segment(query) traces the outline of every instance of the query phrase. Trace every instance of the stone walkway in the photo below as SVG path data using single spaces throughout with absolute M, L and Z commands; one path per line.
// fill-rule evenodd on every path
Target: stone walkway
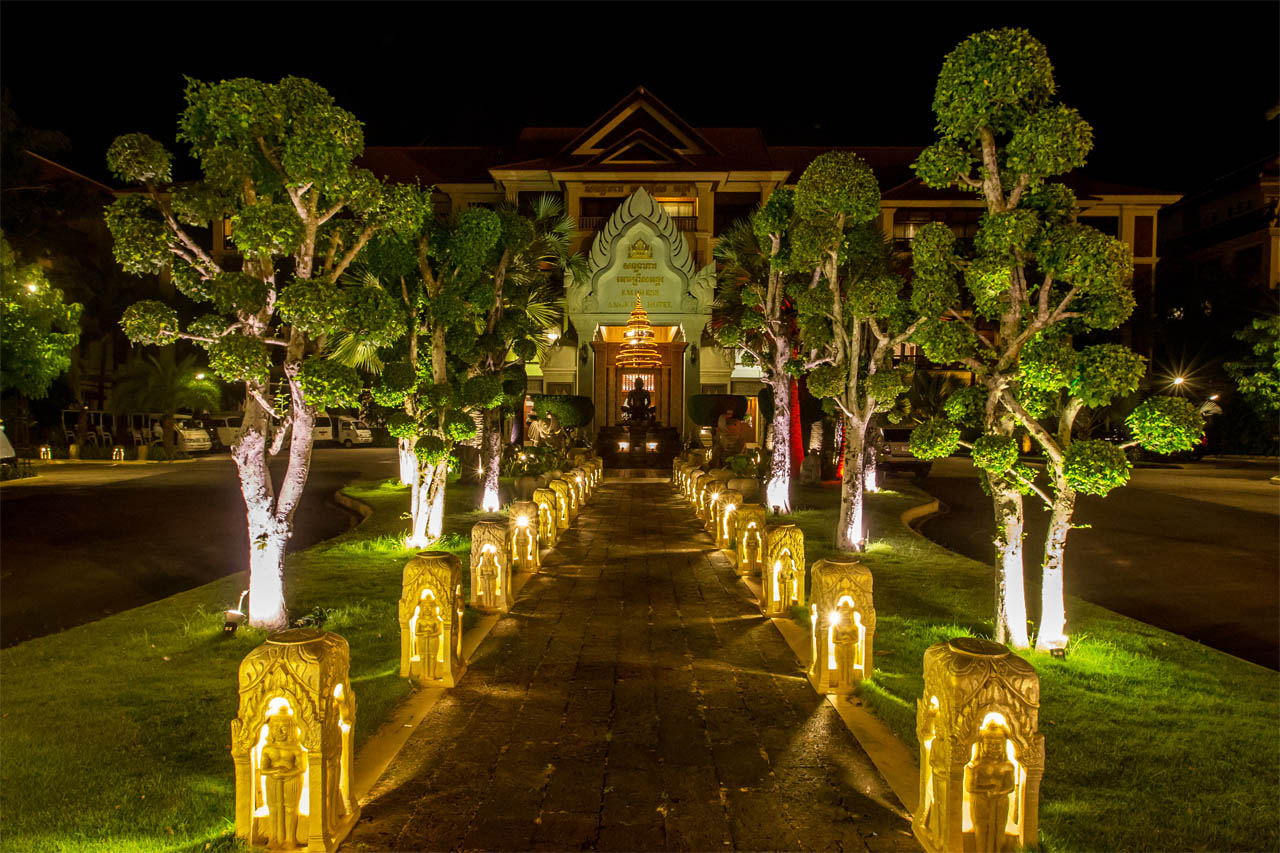
M 372 792 L 345 850 L 917 850 L 900 805 L 830 705 L 815 695 L 779 632 L 760 616 L 754 601 L 665 481 L 607 481 L 522 593 L 522 598 L 480 646 L 463 681 L 433 708 Z

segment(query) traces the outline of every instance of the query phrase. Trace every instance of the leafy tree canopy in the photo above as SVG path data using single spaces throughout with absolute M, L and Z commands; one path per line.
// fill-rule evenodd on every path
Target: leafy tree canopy
M 0 392 L 16 391 L 32 399 L 41 399 L 47 394 L 53 381 L 70 367 L 70 354 L 79 342 L 82 305 L 64 302 L 62 290 L 51 286 L 39 264 L 20 264 L 5 238 L 0 233 Z

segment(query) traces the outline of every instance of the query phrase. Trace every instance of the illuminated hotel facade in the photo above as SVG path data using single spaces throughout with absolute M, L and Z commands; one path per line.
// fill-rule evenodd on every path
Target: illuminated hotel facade
M 716 347 L 707 333 L 714 290 L 713 247 L 717 236 L 735 220 L 746 217 L 777 188 L 794 184 L 811 160 L 833 147 L 769 145 L 758 128 L 694 128 L 644 88 L 637 88 L 586 128 L 525 128 L 512 145 L 476 147 L 374 147 L 367 150 L 362 164 L 381 177 L 435 186 L 439 208 L 458 211 L 473 205 L 496 206 L 504 202 L 521 203 L 546 192 L 559 196 L 580 228 L 576 248 L 590 259 L 590 275 L 586 281 L 566 281 L 566 327 L 541 363 L 529 366 L 529 393 L 578 394 L 593 398 L 596 430 L 618 423 L 626 393 L 639 377 L 653 396 L 659 421 L 692 435 L 684 401 L 697 392 L 754 395 L 762 386 L 758 368 L 736 364 L 734 353 Z M 961 239 L 972 237 L 984 208 L 973 194 L 932 190 L 915 179 L 910 167 L 920 147 L 838 146 L 860 154 L 875 171 L 882 193 L 881 228 L 901 250 L 907 248 L 918 227 L 930 221 L 946 221 Z M 1080 219 L 1126 241 L 1134 250 L 1134 285 L 1139 305 L 1134 327 L 1140 327 L 1155 284 L 1157 214 L 1181 196 L 1139 188 L 1096 183 L 1074 175 L 1068 182 L 1078 195 Z M 616 356 L 638 295 L 653 325 L 662 363 L 642 370 L 617 369 Z

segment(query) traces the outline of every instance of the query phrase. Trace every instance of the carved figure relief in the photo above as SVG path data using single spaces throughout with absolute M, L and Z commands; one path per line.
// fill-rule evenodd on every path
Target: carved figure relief
M 762 576 L 766 546 L 765 540 L 767 512 L 763 505 L 747 503 L 741 506 L 736 513 L 737 532 L 736 537 L 736 571 L 739 576 Z
M 478 610 L 503 613 L 509 610 L 511 602 L 511 559 L 508 547 L 506 522 L 480 521 L 472 528 L 471 569 L 471 605 Z
M 558 530 L 564 530 L 568 528 L 571 520 L 570 511 L 571 491 L 567 482 L 561 478 L 549 481 L 548 486 L 556 495 L 556 522 Z
M 764 562 L 766 575 L 762 584 L 763 597 L 761 603 L 762 614 L 769 617 L 786 615 L 795 604 L 803 604 L 805 579 L 805 566 L 803 533 L 794 524 L 780 523 L 767 526 L 765 533 L 766 552 Z
M 540 559 L 538 505 L 531 501 L 517 501 L 512 503 L 508 519 L 509 546 L 514 571 L 535 572 L 540 569 Z
M 851 692 L 859 682 L 873 675 L 873 650 L 876 625 L 872 576 L 868 568 L 850 554 L 840 554 L 816 561 L 811 569 L 812 577 L 810 599 L 813 662 L 809 672 L 811 682 L 819 693 L 845 694 Z
M 400 675 L 420 684 L 449 687 L 456 685 L 465 668 L 461 662 L 462 568 L 460 560 L 449 552 L 421 552 L 407 563 L 402 573 L 402 592 L 398 608 L 401 643 Z
M 1003 646 L 985 640 L 963 637 L 929 647 L 924 656 L 925 693 L 918 702 L 917 725 L 921 751 L 921 799 L 912 828 L 926 850 L 1009 851 L 1038 844 L 1038 807 L 1040 783 L 1044 770 L 1044 736 L 1038 732 L 1039 684 L 1033 666 Z
M 538 488 L 533 491 L 533 501 L 537 507 L 538 538 L 540 543 L 546 547 L 554 547 L 559 531 L 556 493 L 549 488 Z
M 734 550 L 736 543 L 736 516 L 738 508 L 743 505 L 743 497 L 740 493 L 729 488 L 722 492 L 716 508 L 716 517 L 714 521 L 714 533 L 717 548 L 729 551 Z
M 351 794 L 355 702 L 348 679 L 349 655 L 346 641 L 337 635 L 309 627 L 276 632 L 243 659 L 239 673 L 239 714 L 231 723 L 232 755 L 236 770 L 236 834 L 250 845 L 276 850 L 334 850 L 358 819 L 359 808 Z

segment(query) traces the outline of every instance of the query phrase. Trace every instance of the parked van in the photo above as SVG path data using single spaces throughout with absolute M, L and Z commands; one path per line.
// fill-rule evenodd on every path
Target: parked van
M 349 448 L 358 444 L 372 444 L 372 433 L 368 426 L 361 421 L 351 416 L 337 416 L 337 434 L 335 440 L 339 442 L 345 447 Z
M 316 415 L 312 436 L 313 443 L 334 441 L 332 417 L 326 413 L 321 413 Z
M 209 434 L 190 414 L 175 414 L 173 442 L 175 449 L 187 452 L 209 451 L 213 445 Z M 160 413 L 140 413 L 128 415 L 130 432 L 135 444 L 145 443 L 152 445 L 162 444 L 163 440 L 162 428 L 164 416 Z
M 242 431 L 243 413 L 239 412 L 232 412 L 202 416 L 201 423 L 208 432 L 210 436 L 214 450 L 228 449 L 238 442 Z

